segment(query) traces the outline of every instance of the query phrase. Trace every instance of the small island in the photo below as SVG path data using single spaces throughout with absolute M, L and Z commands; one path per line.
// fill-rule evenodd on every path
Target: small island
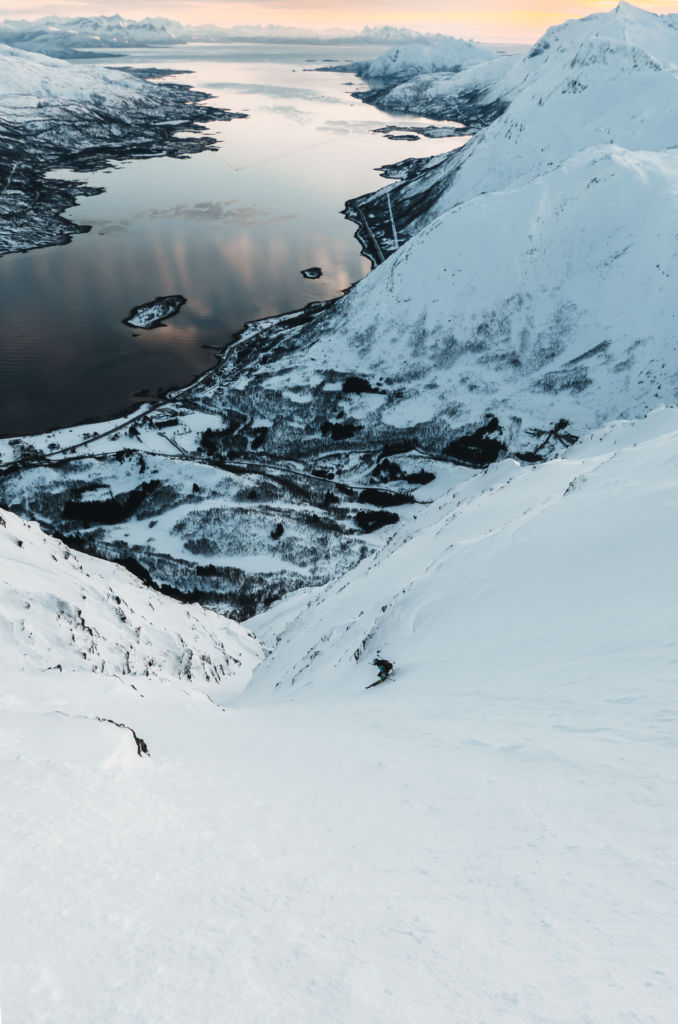
M 148 330 L 163 325 L 163 321 L 177 314 L 187 301 L 183 295 L 172 295 L 163 297 L 157 297 L 153 300 L 134 307 L 122 322 L 128 326 Z
M 322 269 L 319 267 L 311 267 L 301 271 L 302 277 L 309 279 L 319 279 L 322 275 Z

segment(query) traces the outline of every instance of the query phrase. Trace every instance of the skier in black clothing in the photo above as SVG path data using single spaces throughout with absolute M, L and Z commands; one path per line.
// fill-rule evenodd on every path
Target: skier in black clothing
M 372 664 L 378 668 L 378 676 L 379 674 L 378 682 L 382 682 L 392 673 L 394 666 L 390 661 L 382 657 L 378 657 L 373 660 Z

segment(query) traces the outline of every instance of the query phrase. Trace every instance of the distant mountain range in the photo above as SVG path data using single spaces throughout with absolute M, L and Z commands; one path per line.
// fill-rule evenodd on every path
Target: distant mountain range
M 6 20 L 0 23 L 0 42 L 24 49 L 62 56 L 77 50 L 119 47 L 163 47 L 187 43 L 245 41 L 287 41 L 312 40 L 316 42 L 333 42 L 351 40 L 374 44 L 390 45 L 408 42 L 428 43 L 443 40 L 444 36 L 425 35 L 410 29 L 387 26 L 366 27 L 359 33 L 338 28 L 321 30 L 271 25 L 244 25 L 229 27 L 210 25 L 190 26 L 165 18 L 126 19 L 118 15 L 111 16 L 69 17 L 48 16 L 35 20 Z

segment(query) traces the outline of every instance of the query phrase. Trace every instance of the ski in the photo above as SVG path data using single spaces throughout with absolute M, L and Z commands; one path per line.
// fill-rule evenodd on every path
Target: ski
M 371 684 L 365 687 L 365 689 L 369 689 L 374 687 L 380 685 L 385 682 L 389 679 L 392 679 L 392 672 L 389 676 L 384 679 L 379 679 Z

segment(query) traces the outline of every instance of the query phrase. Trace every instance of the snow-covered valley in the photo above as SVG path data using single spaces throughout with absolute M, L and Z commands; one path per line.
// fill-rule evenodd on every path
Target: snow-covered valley
M 402 164 L 401 180 L 347 205 L 375 269 L 342 298 L 247 325 L 214 371 L 115 421 L 0 441 L 0 693 L 0 903 L 0 1006 L 7 1019 L 53 1024 L 205 1021 L 209 1024 L 412 1024 L 673 1024 L 678 997 L 674 933 L 678 898 L 676 546 L 678 471 L 675 106 L 678 60 L 676 21 L 621 4 L 614 11 L 553 28 L 522 58 L 474 54 L 463 70 L 441 70 L 421 42 L 392 60 L 403 110 L 476 111 L 475 137 L 457 153 Z M 393 660 L 395 673 L 374 689 L 377 656 Z M 170 295 L 139 308 L 160 316 Z

